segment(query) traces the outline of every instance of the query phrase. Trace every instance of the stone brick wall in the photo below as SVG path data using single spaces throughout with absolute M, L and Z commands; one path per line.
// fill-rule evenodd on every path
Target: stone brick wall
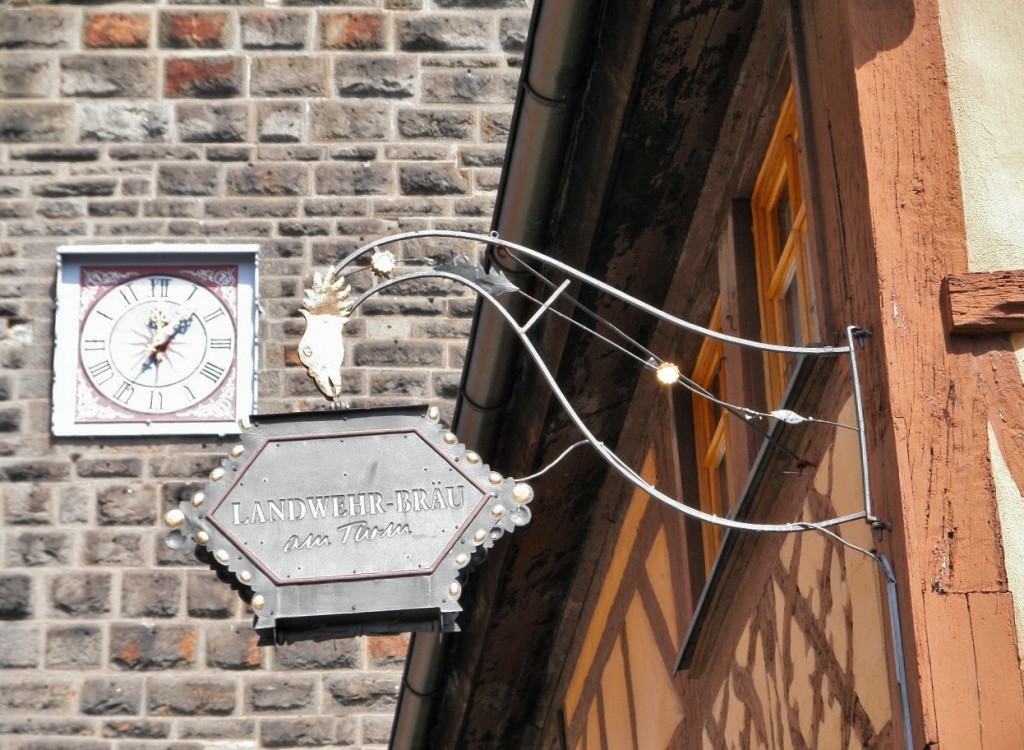
M 261 247 L 259 411 L 270 412 L 324 408 L 312 382 L 298 366 L 295 349 L 303 324 L 295 312 L 312 274 L 373 237 L 418 228 L 488 229 L 529 15 L 527 0 L 353 0 L 337 5 L 249 0 L 203 3 L 13 3 L 0 8 L 0 600 L 0 746 L 15 748 L 379 747 L 386 745 L 405 649 L 404 635 L 261 648 L 256 645 L 248 611 L 233 591 L 188 555 L 163 546 L 162 512 L 196 490 L 231 443 L 199 438 L 56 440 L 49 435 L 56 246 L 66 244 L 153 242 L 256 242 Z M 346 397 L 350 405 L 436 402 L 450 415 L 474 299 L 439 283 L 411 285 L 372 299 L 348 326 Z M 445 252 L 438 243 L 422 242 L 405 249 L 412 256 Z

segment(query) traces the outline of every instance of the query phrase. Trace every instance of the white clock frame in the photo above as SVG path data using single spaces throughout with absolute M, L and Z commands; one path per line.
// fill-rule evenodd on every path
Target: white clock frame
M 257 364 L 257 315 L 258 246 L 254 244 L 221 245 L 205 244 L 125 245 L 65 246 L 58 248 L 52 414 L 52 434 L 59 436 L 226 435 L 240 433 L 239 421 L 255 411 Z M 100 300 L 98 285 L 114 286 L 117 278 L 146 277 L 163 270 L 181 273 L 217 266 L 232 267 L 233 286 L 216 287 L 218 295 L 234 296 L 235 330 L 235 357 L 228 374 L 206 398 L 173 412 L 157 413 L 129 409 L 119 405 L 92 385 L 83 365 L 81 346 L 83 326 L 94 302 Z M 109 267 L 114 274 L 102 284 L 96 281 L 96 272 Z M 93 272 L 87 280 L 82 276 L 86 268 Z

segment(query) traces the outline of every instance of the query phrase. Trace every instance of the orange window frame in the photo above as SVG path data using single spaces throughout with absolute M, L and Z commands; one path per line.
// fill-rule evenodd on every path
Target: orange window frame
M 731 511 L 733 503 L 728 446 L 728 412 L 719 405 L 695 392 L 692 401 L 700 506 L 707 513 L 724 517 Z M 692 376 L 694 382 L 723 401 L 727 401 L 727 387 L 725 379 L 723 341 L 709 337 L 704 342 L 698 354 Z M 721 542 L 722 527 L 704 522 L 702 531 L 705 571 L 710 571 Z M 718 298 L 708 326 L 711 331 L 722 332 L 721 298 Z
M 762 340 L 768 343 L 797 346 L 806 344 L 814 337 L 816 329 L 813 295 L 807 249 L 807 212 L 800 179 L 799 133 L 794 96 L 792 87 L 785 98 L 751 198 L 759 303 L 762 326 Z M 793 355 L 765 354 L 766 388 L 769 406 L 779 405 L 793 373 L 797 359 Z M 788 227 L 780 220 L 783 212 L 788 219 Z

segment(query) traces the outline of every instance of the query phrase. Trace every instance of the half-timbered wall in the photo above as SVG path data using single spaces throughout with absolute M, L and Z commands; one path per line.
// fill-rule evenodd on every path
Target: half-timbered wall
M 677 656 L 689 623 L 677 558 L 684 547 L 680 515 L 638 492 L 631 500 L 590 616 L 563 700 L 567 747 L 583 750 L 670 748 L 674 747 L 873 748 L 894 747 L 887 622 L 882 601 L 882 572 L 875 560 L 817 532 L 762 540 L 746 574 L 719 606 L 729 607 L 727 627 L 700 636 L 714 642 L 704 663 L 674 675 Z M 841 430 L 803 483 L 800 518 L 808 520 L 855 512 L 863 507 L 855 432 Z M 842 529 L 842 539 L 865 549 L 871 546 L 871 532 L 864 524 Z M 657 481 L 655 454 L 671 448 L 655 444 L 647 463 L 645 479 Z M 837 420 L 848 425 L 854 421 L 853 402 L 848 399 Z
M 943 0 L 939 5 L 952 115 L 958 150 L 964 208 L 968 271 L 982 273 L 1024 269 L 1024 188 L 1019 177 L 1024 169 L 1024 121 L 1020 118 L 1024 97 L 1014 83 L 1024 75 L 1024 57 L 1018 53 L 1024 23 L 1012 2 L 993 2 L 969 9 L 958 3 Z M 1008 587 L 1013 593 L 1019 655 L 1024 656 L 1024 498 L 1018 488 L 1024 477 L 1012 475 L 994 431 L 990 425 L 989 444 L 1002 536 Z M 1008 290 L 1005 279 L 995 286 L 997 303 L 1005 320 Z M 1024 363 L 1024 339 L 1019 332 L 1010 339 L 1019 363 Z
M 1022 429 L 1020 374 L 1008 335 L 996 331 L 978 336 L 951 335 L 941 314 L 942 284 L 950 276 L 971 271 L 969 239 L 981 196 L 964 173 L 985 167 L 958 132 L 959 108 L 985 108 L 990 98 L 964 97 L 948 60 L 958 36 L 950 4 L 927 0 L 897 2 L 861 1 L 804 4 L 811 86 L 821 102 L 815 111 L 816 135 L 829 149 L 835 167 L 830 201 L 842 214 L 829 233 L 830 241 L 845 257 L 847 290 L 868 281 L 876 291 L 874 308 L 864 307 L 864 318 L 876 333 L 870 348 L 871 398 L 882 405 L 869 427 L 879 509 L 894 526 L 879 547 L 892 556 L 900 588 L 900 612 L 906 646 L 914 746 L 993 748 L 1018 746 L 1024 733 L 1024 695 L 1014 635 L 1014 604 L 1003 553 L 1004 537 L 987 449 L 990 427 L 1019 494 L 1022 472 L 1020 437 Z M 998 144 L 1013 133 L 998 125 L 985 136 Z M 998 92 L 1001 77 L 988 72 L 981 78 Z M 990 54 L 1000 48 L 977 39 L 977 49 Z M 1006 51 L 1009 62 L 1020 56 L 1016 48 Z M 995 97 L 1014 97 L 1009 88 Z
M 651 747 L 1019 747 L 1024 733 L 1024 699 L 1015 632 L 1016 578 L 1024 558 L 1016 549 L 1024 474 L 1024 392 L 1014 344 L 1006 329 L 956 334 L 943 321 L 942 285 L 969 272 L 1019 268 L 1019 244 L 991 229 L 1018 231 L 1020 124 L 1018 11 L 1009 1 L 981 9 L 955 0 L 768 0 L 728 5 L 666 0 L 635 21 L 611 14 L 599 37 L 614 52 L 599 58 L 580 127 L 557 238 L 573 250 L 593 234 L 602 237 L 590 262 L 620 284 L 671 278 L 670 292 L 647 297 L 697 323 L 705 322 L 719 294 L 727 333 L 752 284 L 729 291 L 722 282 L 749 269 L 741 231 L 757 173 L 748 165 L 763 158 L 779 103 L 792 84 L 799 116 L 813 291 L 820 341 L 838 343 L 850 324 L 871 331 L 860 358 L 876 529 L 857 524 L 842 529 L 843 540 L 892 560 L 897 606 L 889 610 L 883 573 L 872 557 L 814 532 L 786 538 L 727 534 L 716 580 L 704 587 L 700 532 L 615 478 L 586 485 L 588 504 L 550 504 L 582 511 L 561 518 L 588 531 L 567 596 L 549 559 L 565 552 L 555 534 L 511 562 L 492 590 L 506 597 L 487 624 L 504 639 L 459 671 L 450 694 L 481 707 L 469 737 L 538 737 L 508 746 L 556 748 Z M 635 468 L 654 455 L 647 471 L 675 496 L 695 504 L 693 429 L 685 427 L 689 392 L 667 402 L 652 382 L 605 378 L 575 351 L 560 362 L 567 381 L 588 381 L 582 401 L 595 423 L 633 393 L 628 418 L 613 433 L 617 451 Z M 807 461 L 778 460 L 759 480 L 749 518 L 764 521 L 820 518 L 858 507 L 856 465 L 848 436 L 818 426 L 787 444 Z M 807 372 L 794 409 L 828 419 L 849 419 L 849 373 L 840 365 Z M 691 373 L 698 348 L 659 328 L 650 347 Z M 731 96 L 723 119 L 698 132 L 687 113 L 704 109 L 723 85 Z M 753 32 L 715 35 L 716 23 L 739 6 L 758 18 Z M 555 619 L 543 598 L 561 600 L 552 650 L 522 635 Z M 1024 295 L 989 282 L 984 292 L 1012 318 Z M 727 60 L 735 78 L 685 68 L 687 60 L 708 56 Z M 906 713 L 898 697 L 894 664 L 901 639 L 908 672 Z M 565 438 L 556 421 L 535 419 L 525 435 Z M 492 707 L 512 704 L 516 727 L 494 726 Z M 701 197 L 677 206 L 660 199 L 699 184 Z M 571 493 L 584 474 L 565 468 L 553 485 Z M 675 652 L 685 639 L 689 667 L 673 675 Z M 524 652 L 547 657 L 540 668 L 518 668 Z M 977 237 L 995 251 L 975 266 Z M 659 129 L 685 134 L 677 143 L 653 137 Z M 713 156 L 705 162 L 689 158 L 694 142 Z M 597 97 L 609 69 L 614 96 Z M 665 421 L 679 420 L 674 438 L 665 436 Z M 889 629 L 898 612 L 902 626 L 891 641 Z M 629 112 L 600 106 L 629 100 Z M 687 625 L 702 618 L 700 630 L 686 638 Z M 677 268 L 657 265 L 681 257 Z
M 730 532 L 706 584 L 700 580 L 700 535 L 676 513 L 639 493 L 628 500 L 614 544 L 605 543 L 605 564 L 590 585 L 586 608 L 561 681 L 561 721 L 567 748 L 707 748 L 900 747 L 902 739 L 885 575 L 874 556 L 877 539 L 864 522 L 841 527 L 838 540 L 818 532 L 781 536 Z M 698 212 L 686 241 L 718 248 L 717 277 L 693 278 L 686 268 L 677 269 L 678 297 L 693 299 L 716 291 L 722 295 L 724 331 L 749 338 L 761 338 L 751 277 L 753 260 L 749 198 L 786 92 L 794 90 L 800 123 L 799 155 L 808 208 L 808 248 L 819 339 L 840 344 L 845 325 L 871 323 L 861 308 L 872 287 L 868 282 L 851 293 L 846 276 L 849 260 L 829 234 L 844 218 L 834 201 L 830 147 L 816 128 L 824 112 L 815 88 L 832 86 L 841 97 L 845 75 L 822 68 L 799 37 L 804 20 L 792 5 L 766 4 L 727 117 Z M 762 472 L 743 498 L 738 512 L 758 521 L 819 520 L 864 510 L 856 432 L 816 427 L 804 432 L 780 430 L 775 437 L 801 458 L 769 451 L 759 459 Z M 697 505 L 692 433 L 687 395 L 667 398 L 640 387 L 634 402 L 629 435 L 648 447 L 647 471 L 663 488 L 674 487 L 690 505 Z M 855 422 L 850 373 L 845 362 L 817 365 L 799 365 L 785 406 L 850 426 Z M 760 360 L 726 346 L 731 402 L 765 406 Z M 746 484 L 762 440 L 736 420 L 732 482 L 738 494 Z M 700 343 L 669 335 L 677 362 L 692 362 Z M 701 307 L 675 311 L 687 318 Z

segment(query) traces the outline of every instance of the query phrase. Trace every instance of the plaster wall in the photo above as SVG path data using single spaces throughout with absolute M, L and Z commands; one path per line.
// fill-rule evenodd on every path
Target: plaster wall
M 961 0 L 940 0 L 939 5 L 952 112 L 959 153 L 970 271 L 988 271 L 1024 268 L 1024 118 L 1024 90 L 1019 86 L 1024 77 L 1024 55 L 1020 55 L 1020 41 L 1024 36 L 1024 17 L 1016 0 L 992 0 L 983 4 Z
M 1024 118 L 1024 92 L 1018 83 L 1024 79 L 1024 55 L 1020 54 L 1020 39 L 1024 37 L 1024 19 L 1015 0 L 995 0 L 981 4 L 954 0 L 940 0 L 940 13 L 953 120 L 959 154 L 969 271 L 978 272 L 1024 268 Z M 1018 650 L 1024 656 L 1024 500 L 1006 464 L 990 427 L 989 448 L 1003 540 L 1003 550 L 1009 588 L 1013 594 Z M 1024 376 L 1024 335 L 1012 336 L 1019 366 Z
M 1024 660 L 1024 576 L 1024 501 L 1002 455 L 995 434 L 990 424 L 989 429 L 989 448 L 1000 521 L 1003 532 L 1003 551 L 1009 588 L 1013 594 L 1014 610 L 1017 633 L 1018 654 Z

